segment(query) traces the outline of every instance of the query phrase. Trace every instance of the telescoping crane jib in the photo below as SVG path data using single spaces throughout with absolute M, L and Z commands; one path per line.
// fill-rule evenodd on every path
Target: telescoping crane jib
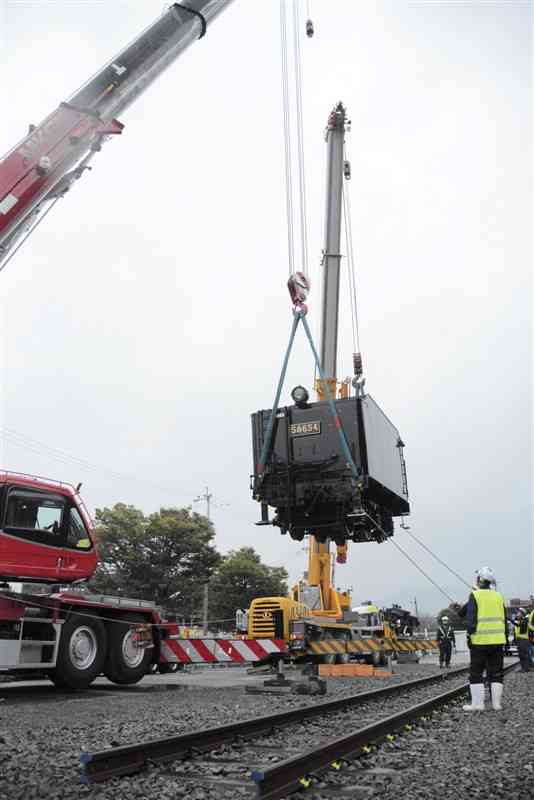
M 64 195 L 89 166 L 95 154 L 112 135 L 120 134 L 124 126 L 115 117 L 134 103 L 161 73 L 195 40 L 204 36 L 208 26 L 233 0 L 191 0 L 187 5 L 173 3 L 163 15 L 146 29 L 37 126 L 31 125 L 27 136 L 0 160 L 0 271 L 25 237 L 31 232 L 51 203 Z

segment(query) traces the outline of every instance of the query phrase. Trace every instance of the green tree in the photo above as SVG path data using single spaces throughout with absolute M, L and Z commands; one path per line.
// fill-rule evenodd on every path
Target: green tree
M 211 620 L 234 620 L 236 608 L 247 609 L 254 598 L 264 596 L 277 596 L 286 595 L 288 590 L 287 585 L 288 572 L 282 567 L 270 567 L 262 563 L 259 555 L 250 547 L 244 547 L 229 553 L 223 559 L 209 584 L 209 615 Z
M 165 508 L 147 517 L 137 508 L 117 503 L 113 508 L 96 509 L 98 547 L 101 561 L 92 583 L 95 590 L 147 599 L 173 609 L 181 616 L 188 617 L 201 603 L 203 584 L 207 582 L 220 561 L 220 556 L 213 545 L 214 531 L 212 524 L 207 518 L 188 509 Z
M 91 588 L 97 591 L 110 594 L 122 594 L 127 595 L 130 591 L 127 578 L 131 571 L 131 562 L 138 557 L 142 540 L 144 539 L 147 521 L 142 511 L 131 505 L 118 503 L 112 508 L 97 509 L 95 516 L 96 526 L 95 533 L 99 556 L 99 563 L 91 581 Z

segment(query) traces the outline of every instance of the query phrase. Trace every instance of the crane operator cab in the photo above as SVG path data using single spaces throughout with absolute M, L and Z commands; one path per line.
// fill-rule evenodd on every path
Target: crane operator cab
M 272 438 L 264 469 L 258 468 L 272 410 L 262 410 L 252 414 L 252 432 L 255 472 L 251 484 L 254 499 L 262 503 L 262 512 L 269 506 L 276 509 L 272 523 L 296 540 L 302 540 L 305 535 L 312 534 L 320 543 L 330 539 L 340 546 L 351 540 L 356 542 L 383 541 L 393 535 L 393 517 L 409 514 L 407 480 L 402 441 L 398 431 L 369 394 L 334 400 L 338 420 L 334 418 L 328 402 L 307 403 L 308 394 L 299 387 L 291 393 L 296 405 L 276 409 Z M 339 425 L 341 425 L 357 474 L 348 463 L 341 442 Z
M 76 489 L 68 484 L 38 479 L 17 473 L 3 472 L 0 476 L 0 581 L 21 581 L 45 583 L 71 583 L 89 578 L 96 568 L 97 554 L 91 534 L 92 524 L 88 513 Z

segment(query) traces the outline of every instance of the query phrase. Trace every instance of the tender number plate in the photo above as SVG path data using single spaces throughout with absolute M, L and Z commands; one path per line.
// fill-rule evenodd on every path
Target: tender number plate
M 295 436 L 316 435 L 321 433 L 321 421 L 313 421 L 310 422 L 290 424 L 289 428 L 289 432 L 291 436 Z

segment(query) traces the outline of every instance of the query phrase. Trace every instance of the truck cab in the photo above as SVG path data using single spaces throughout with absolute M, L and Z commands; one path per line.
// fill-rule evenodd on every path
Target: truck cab
M 0 477 L 0 581 L 16 581 L 65 584 L 88 579 L 94 572 L 97 562 L 97 554 L 92 535 L 92 525 L 90 517 L 76 489 L 72 485 L 12 472 L 1 472 Z

